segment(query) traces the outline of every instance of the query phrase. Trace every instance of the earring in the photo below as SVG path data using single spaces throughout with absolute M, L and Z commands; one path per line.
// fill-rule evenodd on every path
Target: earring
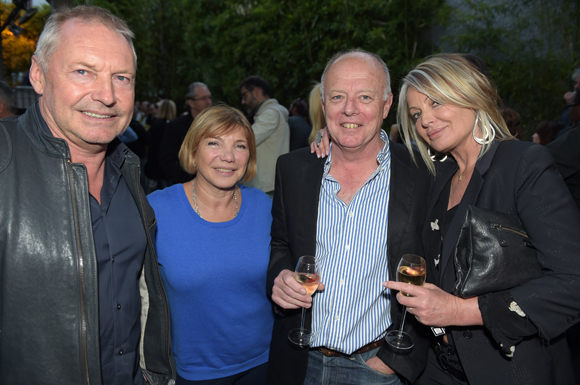
M 446 153 L 445 156 L 443 158 L 439 159 L 436 158 L 436 154 L 431 154 L 430 147 L 427 147 L 428 156 L 430 157 L 433 162 L 437 161 L 443 162 L 447 159 L 448 155 Z
M 477 128 L 479 121 L 479 113 L 476 114 L 476 119 L 473 130 L 472 134 L 474 139 L 478 144 L 485 145 L 491 143 L 495 138 L 495 131 L 494 127 L 490 123 L 489 127 L 487 126 L 483 126 L 482 131 L 486 133 L 484 138 L 479 138 L 476 134 Z

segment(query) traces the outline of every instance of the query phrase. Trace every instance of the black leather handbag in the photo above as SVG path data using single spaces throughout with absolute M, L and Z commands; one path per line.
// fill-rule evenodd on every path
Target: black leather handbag
M 462 226 L 456 246 L 454 260 L 456 271 L 456 281 L 453 294 L 465 298 L 473 297 L 483 294 L 505 290 L 517 286 L 542 274 L 542 269 L 536 255 L 536 251 L 522 225 L 519 217 L 473 206 L 468 206 L 466 216 Z

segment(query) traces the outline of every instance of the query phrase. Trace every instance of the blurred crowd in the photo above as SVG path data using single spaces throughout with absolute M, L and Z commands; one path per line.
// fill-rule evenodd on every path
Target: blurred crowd
M 195 116 L 212 105 L 213 100 L 208 86 L 200 82 L 194 82 L 189 85 L 185 94 L 186 104 L 179 109 L 173 101 L 165 98 L 158 98 L 154 101 L 135 101 L 133 116 L 127 129 L 119 138 L 142 160 L 142 185 L 147 193 L 178 183 L 182 183 L 194 178 L 181 169 L 178 159 L 178 153 L 184 138 Z M 279 135 L 269 139 L 271 148 L 273 142 L 279 142 L 279 148 L 270 149 L 270 162 L 274 162 L 276 157 L 284 153 L 308 146 L 315 141 L 317 132 L 325 126 L 324 115 L 320 101 L 320 84 L 316 82 L 307 98 L 298 97 L 286 108 L 280 105 L 280 109 L 285 111 L 281 119 L 286 120 L 289 144 Z M 558 119 L 542 121 L 533 129 L 528 139 L 535 143 L 546 145 L 561 137 L 580 121 L 580 68 L 572 73 L 573 90 L 564 94 L 564 108 Z M 29 86 L 21 86 L 16 89 L 11 88 L 7 83 L 0 82 L 0 118 L 23 113 L 38 97 Z M 520 114 L 512 108 L 502 107 L 501 113 L 512 135 L 517 139 L 526 140 L 526 133 L 531 130 L 522 126 Z M 256 83 L 256 91 L 263 93 L 264 101 L 271 98 L 267 93 L 271 91 L 266 80 L 256 76 L 261 80 Z M 402 143 L 398 125 L 394 123 L 388 130 L 390 141 Z M 245 104 L 243 91 L 241 97 L 242 102 L 247 108 L 247 117 L 253 124 L 258 105 Z M 269 137 L 276 131 L 269 125 L 264 135 Z M 272 170 L 268 171 L 264 164 L 258 173 L 272 174 Z M 262 186 L 265 192 L 270 192 L 271 182 L 269 187 Z

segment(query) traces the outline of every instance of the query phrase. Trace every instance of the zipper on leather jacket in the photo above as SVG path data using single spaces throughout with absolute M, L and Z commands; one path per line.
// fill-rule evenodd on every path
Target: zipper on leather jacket
M 154 252 L 154 245 L 151 236 L 150 230 L 148 226 L 148 218 L 146 214 L 146 210 L 142 192 L 140 188 L 141 185 L 140 180 L 141 171 L 140 168 L 140 164 L 137 164 L 136 185 L 138 189 L 139 204 L 143 213 L 142 218 L 143 216 L 144 227 L 146 230 L 146 235 L 149 246 Z M 165 318 L 166 322 L 165 335 L 166 339 L 170 338 L 169 321 L 169 311 L 167 301 L 165 301 Z M 170 373 L 173 373 L 173 369 L 172 364 L 170 358 L 171 353 L 169 344 L 167 342 L 166 347 L 166 355 L 168 362 Z M 157 278 L 159 282 L 162 282 L 162 279 L 158 268 L 157 271 Z M 161 287 L 164 298 L 167 298 L 166 292 L 164 287 L 162 284 Z M 155 221 L 152 225 L 153 227 L 156 223 L 156 217 Z M 167 382 L 171 384 L 171 379 Z M 149 378 L 146 382 L 150 383 Z M 170 374 L 171 378 L 172 374 Z
M 527 234 L 517 230 L 507 227 L 497 224 L 493 224 L 490 226 L 494 229 L 497 229 L 511 232 L 519 235 L 526 238 L 529 238 Z
M 82 373 L 84 376 L 83 384 L 90 385 L 87 352 L 87 324 L 86 315 L 85 292 L 84 263 L 82 248 L 80 242 L 81 235 L 78 220 L 78 209 L 76 197 L 76 191 L 74 181 L 74 177 L 71 162 L 69 158 L 66 162 L 69 179 L 69 184 L 71 196 L 76 240 L 76 244 L 78 259 L 77 258 L 78 263 L 80 298 L 80 317 L 81 325 L 80 329 L 81 347 L 81 359 Z

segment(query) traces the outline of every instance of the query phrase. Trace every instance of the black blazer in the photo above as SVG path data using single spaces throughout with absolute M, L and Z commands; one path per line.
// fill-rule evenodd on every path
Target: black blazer
M 167 124 L 163 135 L 159 150 L 159 164 L 163 172 L 165 179 L 169 180 L 171 184 L 184 183 L 193 179 L 193 175 L 189 174 L 181 167 L 178 155 L 182 144 L 192 124 L 194 119 L 190 112 L 173 120 Z
M 525 339 L 517 345 L 512 359 L 505 358 L 485 327 L 449 327 L 465 372 L 471 385 L 506 384 L 572 384 L 571 364 L 566 341 L 563 335 L 567 328 L 578 322 L 580 315 L 580 213 L 571 196 L 548 151 L 542 146 L 516 140 L 496 142 L 484 156 L 478 160 L 468 187 L 451 223 L 443 243 L 440 274 L 435 274 L 434 256 L 428 256 L 428 281 L 436 284 L 446 291 L 451 293 L 455 280 L 455 270 L 453 262 L 454 248 L 469 204 L 514 215 L 518 215 L 538 252 L 537 257 L 545 271 L 542 276 L 510 290 L 512 297 L 538 329 L 539 334 Z M 457 169 L 457 165 L 452 158 L 445 162 L 437 164 L 437 173 L 429 210 L 432 210 L 443 189 Z M 427 222 L 424 229 L 424 236 L 431 230 Z
M 267 292 L 270 299 L 274 280 L 283 269 L 294 270 L 299 257 L 303 255 L 315 255 L 318 204 L 325 159 L 319 159 L 306 148 L 281 156 L 277 161 L 275 192 L 272 211 L 273 217 L 270 266 L 268 271 Z M 391 163 L 388 239 L 389 277 L 396 277 L 396 270 L 400 257 L 407 252 L 423 255 L 421 233 L 426 213 L 430 177 L 419 159 L 420 167 L 413 163 L 407 150 L 403 145 L 390 143 Z M 283 310 L 274 305 L 276 315 L 271 345 L 268 378 L 268 384 L 302 384 L 305 377 L 308 358 L 308 349 L 299 348 L 290 343 L 287 336 L 290 330 L 301 326 L 301 310 Z M 428 338 L 418 335 L 416 329 L 425 330 L 413 317 L 407 317 L 405 329 L 415 337 L 416 345 L 409 354 L 392 353 L 385 343 L 377 355 L 400 375 L 412 381 L 420 374 L 425 366 Z M 391 305 L 392 329 L 400 326 L 402 308 L 393 296 Z M 306 325 L 311 325 L 311 309 L 306 314 Z

